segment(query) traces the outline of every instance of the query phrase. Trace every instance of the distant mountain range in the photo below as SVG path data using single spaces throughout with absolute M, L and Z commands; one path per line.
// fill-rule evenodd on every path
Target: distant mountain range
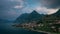
M 0 23 L 8 23 L 13 22 L 5 19 L 4 19 L 0 19 Z
M 14 22 L 15 23 L 24 23 L 33 22 L 31 21 L 39 22 L 43 21 L 44 22 L 52 20 L 50 21 L 59 20 L 60 20 L 60 8 L 56 13 L 49 15 L 40 14 L 35 11 L 35 10 L 31 13 L 25 13 L 19 16 Z

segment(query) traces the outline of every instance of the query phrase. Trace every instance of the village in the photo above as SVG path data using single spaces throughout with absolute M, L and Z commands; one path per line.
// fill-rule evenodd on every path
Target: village
M 48 30 L 51 30 L 51 32 L 60 32 L 60 26 L 59 28 L 60 24 L 60 20 L 55 20 L 54 23 L 48 23 L 48 25 L 46 24 L 40 23 L 38 24 L 34 21 L 27 23 L 17 24 L 14 26 L 19 27 L 31 30 L 41 30 L 39 31 L 44 30 L 45 30 L 49 32 Z

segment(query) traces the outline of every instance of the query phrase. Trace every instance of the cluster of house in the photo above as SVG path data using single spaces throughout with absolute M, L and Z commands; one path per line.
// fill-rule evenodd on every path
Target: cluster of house
M 17 24 L 16 27 L 18 27 L 29 28 L 29 29 L 32 28 L 37 27 L 44 26 L 44 24 L 39 23 L 41 24 L 36 24 L 36 22 L 34 21 L 32 22 L 20 24 Z M 55 20 L 54 23 L 49 23 L 50 27 L 51 28 L 55 31 L 59 31 L 60 33 L 60 27 L 56 27 L 59 26 L 60 26 L 60 20 Z
M 38 27 L 43 26 L 43 24 L 39 24 L 33 23 L 25 23 L 20 25 L 24 26 L 22 27 L 29 28 Z
M 60 20 L 55 20 L 54 23 L 50 23 L 51 28 L 55 31 L 60 32 Z

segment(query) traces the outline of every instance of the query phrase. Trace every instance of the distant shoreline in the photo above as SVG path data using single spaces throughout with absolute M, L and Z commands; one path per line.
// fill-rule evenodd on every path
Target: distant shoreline
M 44 31 L 38 30 L 29 29 L 23 28 L 24 29 L 30 31 L 34 31 L 42 33 L 49 34 L 56 34 L 58 33 L 53 33 Z M 23 27 L 18 27 L 21 28 Z M 59 32 L 59 34 L 60 34 L 60 33 Z
M 37 30 L 31 30 L 33 31 L 40 32 L 48 34 L 49 34 L 51 33 L 43 31 Z
M 51 33 L 43 31 L 38 30 L 28 29 L 24 27 L 25 28 L 21 27 L 17 27 L 20 28 L 22 28 L 29 31 L 34 31 L 42 33 L 49 34 Z
M 34 30 L 32 27 L 31 29 L 24 27 L 17 26 L 15 25 L 11 25 L 18 28 L 22 28 L 29 31 L 34 31 L 47 34 L 60 34 L 60 33 L 48 32 L 40 30 Z

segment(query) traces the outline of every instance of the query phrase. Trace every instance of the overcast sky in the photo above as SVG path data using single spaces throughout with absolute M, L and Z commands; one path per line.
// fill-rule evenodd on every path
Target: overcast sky
M 51 14 L 56 12 L 60 7 L 60 0 L 0 0 L 0 17 L 1 19 L 5 19 L 14 20 L 15 19 L 23 13 L 30 13 L 34 10 L 36 10 L 38 13 L 43 14 Z

